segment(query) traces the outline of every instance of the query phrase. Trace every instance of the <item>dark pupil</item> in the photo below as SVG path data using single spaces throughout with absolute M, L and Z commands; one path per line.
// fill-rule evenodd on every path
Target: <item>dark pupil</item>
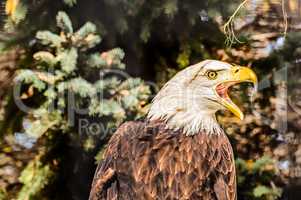
M 215 73 L 214 72 L 210 72 L 209 75 L 210 77 L 214 77 L 215 75 Z

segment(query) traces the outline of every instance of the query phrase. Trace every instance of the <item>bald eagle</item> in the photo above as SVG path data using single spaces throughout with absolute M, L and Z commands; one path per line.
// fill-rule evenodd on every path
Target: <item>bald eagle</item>
M 110 139 L 102 161 L 98 166 L 96 170 L 89 199 L 94 200 L 171 200 L 192 200 L 196 199 L 209 200 L 236 200 L 236 181 L 235 168 L 232 148 L 226 135 L 217 122 L 215 112 L 221 109 L 227 109 L 242 120 L 243 114 L 238 107 L 232 102 L 227 93 L 228 87 L 241 82 L 253 82 L 256 86 L 257 80 L 255 73 L 249 68 L 214 60 L 206 60 L 186 68 L 178 73 L 169 81 L 165 85 L 153 99 L 148 115 L 144 121 L 128 122 L 121 125 Z

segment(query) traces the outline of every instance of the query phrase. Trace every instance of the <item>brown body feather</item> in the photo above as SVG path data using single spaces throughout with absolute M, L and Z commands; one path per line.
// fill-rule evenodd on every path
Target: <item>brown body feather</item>
M 104 159 L 99 165 L 95 174 L 89 200 L 151 200 L 155 199 L 162 200 L 183 200 L 187 199 L 191 200 L 195 199 L 210 200 L 232 200 L 236 199 L 236 184 L 235 169 L 232 150 L 231 146 L 225 134 L 215 135 L 209 135 L 204 133 L 200 133 L 192 136 L 186 136 L 180 131 L 176 131 L 166 128 L 166 123 L 158 122 L 128 122 L 122 125 L 112 137 L 104 155 Z

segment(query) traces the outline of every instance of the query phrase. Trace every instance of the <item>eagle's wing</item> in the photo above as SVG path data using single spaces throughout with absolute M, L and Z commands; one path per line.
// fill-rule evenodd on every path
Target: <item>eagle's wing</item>
M 213 188 L 215 195 L 216 196 L 218 200 L 235 200 L 237 199 L 236 188 L 236 176 L 234 158 L 232 148 L 226 136 L 225 135 L 222 144 L 220 148 L 221 155 L 221 159 L 220 160 L 216 166 L 214 171 L 215 181 Z
M 108 199 L 113 200 L 118 199 L 118 190 L 120 190 L 120 185 L 118 185 L 116 160 L 120 160 L 124 158 L 128 158 L 128 148 L 123 147 L 128 147 L 129 141 L 137 132 L 141 131 L 142 125 L 141 127 L 142 122 L 127 122 L 122 124 L 113 135 L 108 143 L 107 148 L 104 153 L 104 159 L 99 164 L 96 170 L 94 177 L 90 194 L 89 199 L 90 200 Z M 128 190 L 128 195 L 131 195 L 130 188 L 123 188 Z M 127 161 L 123 163 L 128 163 Z M 133 199 L 129 197 L 128 199 Z

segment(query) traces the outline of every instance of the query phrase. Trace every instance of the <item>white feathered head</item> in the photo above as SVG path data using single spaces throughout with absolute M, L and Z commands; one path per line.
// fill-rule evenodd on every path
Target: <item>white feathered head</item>
M 236 104 L 235 105 L 229 97 L 227 93 L 229 87 L 235 84 L 243 82 L 251 82 L 255 85 L 257 85 L 257 78 L 255 74 L 250 68 L 228 64 L 229 63 L 213 60 L 206 60 L 191 66 L 190 66 L 179 72 L 169 81 L 166 83 L 153 100 L 148 116 L 149 120 L 164 120 L 171 127 L 177 129 L 182 128 L 187 135 L 192 135 L 201 132 L 205 132 L 211 134 L 218 134 L 221 130 L 216 121 L 215 112 L 221 109 L 228 109 L 235 115 L 241 119 L 243 119 L 243 114 Z

